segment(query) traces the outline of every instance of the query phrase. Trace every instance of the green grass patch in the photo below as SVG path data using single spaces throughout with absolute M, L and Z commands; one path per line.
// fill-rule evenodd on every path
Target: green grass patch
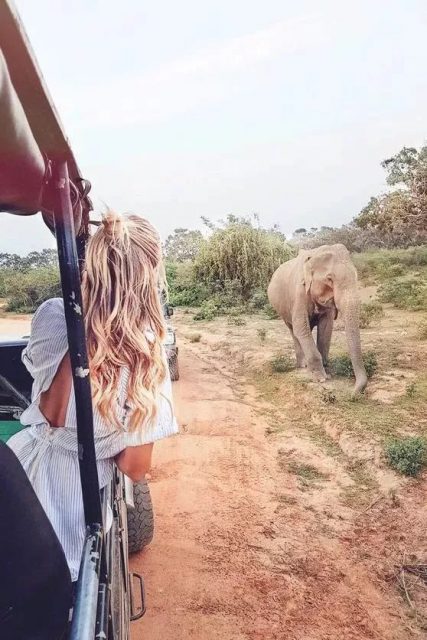
M 289 472 L 296 475 L 301 478 L 308 481 L 316 481 L 326 479 L 327 477 L 324 473 L 320 472 L 317 468 L 312 465 L 308 464 L 298 463 L 294 461 L 290 461 L 287 465 Z
M 402 438 L 395 439 L 385 445 L 384 451 L 387 462 L 392 468 L 402 474 L 414 477 L 418 475 L 425 466 L 427 461 L 427 442 L 424 437 L 416 436 L 410 436 Z
M 360 508 L 366 505 L 371 501 L 373 496 L 378 489 L 378 482 L 370 470 L 368 465 L 365 461 L 356 459 L 350 461 L 345 468 L 347 472 L 353 481 L 353 484 L 344 487 L 341 493 L 342 498 L 345 504 L 353 508 Z
M 289 356 L 285 355 L 278 355 L 271 359 L 270 363 L 271 371 L 275 373 L 284 373 L 292 371 L 295 369 L 294 363 Z
M 421 246 L 405 249 L 368 251 L 361 253 L 353 254 L 352 258 L 355 264 L 361 279 L 366 283 L 379 282 L 383 282 L 410 274 L 415 271 L 419 271 L 425 274 L 427 273 L 427 246 Z

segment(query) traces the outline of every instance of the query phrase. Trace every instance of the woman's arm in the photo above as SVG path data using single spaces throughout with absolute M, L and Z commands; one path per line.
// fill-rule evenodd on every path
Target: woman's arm
M 144 478 L 145 474 L 150 470 L 153 447 L 153 443 L 152 443 L 128 447 L 123 450 L 115 457 L 115 461 L 118 468 L 133 481 L 137 482 Z

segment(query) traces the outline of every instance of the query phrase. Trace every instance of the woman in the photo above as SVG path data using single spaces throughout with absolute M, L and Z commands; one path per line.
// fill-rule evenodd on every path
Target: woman
M 94 433 L 100 489 L 111 480 L 114 460 L 121 471 L 136 481 L 142 478 L 150 466 L 153 443 L 158 439 L 177 433 L 178 429 L 173 411 L 171 385 L 163 344 L 165 332 L 163 315 L 158 294 L 158 282 L 163 268 L 159 235 L 148 221 L 136 216 L 121 217 L 109 211 L 88 243 L 82 286 L 94 412 Z M 31 406 L 22 414 L 21 422 L 28 427 L 9 440 L 9 444 L 25 469 L 63 547 L 73 581 L 77 580 L 85 532 L 85 527 L 77 452 L 76 411 L 71 372 L 63 300 L 58 298 L 49 300 L 42 304 L 33 317 L 30 342 L 23 353 L 23 361 L 34 379 Z

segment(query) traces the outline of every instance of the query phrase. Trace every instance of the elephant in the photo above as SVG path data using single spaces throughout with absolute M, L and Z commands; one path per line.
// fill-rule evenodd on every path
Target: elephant
M 268 287 L 268 297 L 271 304 L 290 330 L 293 340 L 298 368 L 307 367 L 312 373 L 314 380 L 325 381 L 328 377 L 326 370 L 334 321 L 340 311 L 344 321 L 348 348 L 356 379 L 354 394 L 362 393 L 367 383 L 367 375 L 363 362 L 359 326 L 360 305 L 357 287 L 357 272 L 350 258 L 350 253 L 343 244 L 334 244 L 306 250 L 301 249 L 296 257 L 282 264 L 274 273 Z M 315 326 L 317 326 L 317 347 L 312 334 Z

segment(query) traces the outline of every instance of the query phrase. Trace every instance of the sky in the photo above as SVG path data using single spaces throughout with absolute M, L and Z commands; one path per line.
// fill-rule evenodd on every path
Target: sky
M 384 172 L 379 163 L 405 145 L 418 147 L 426 142 L 427 82 L 424 65 L 427 58 L 427 3 L 423 0 L 298 0 L 179 0 L 36 0 L 15 0 L 84 177 L 92 182 L 96 212 L 107 205 L 119 211 L 139 213 L 151 219 L 164 238 L 177 227 L 202 228 L 201 215 L 217 221 L 230 213 L 241 215 L 257 213 L 266 227 L 277 223 L 287 235 L 299 227 L 337 226 L 351 220 L 372 196 L 385 189 Z M 0 251 L 23 253 L 54 245 L 39 216 L 28 219 L 0 215 Z

